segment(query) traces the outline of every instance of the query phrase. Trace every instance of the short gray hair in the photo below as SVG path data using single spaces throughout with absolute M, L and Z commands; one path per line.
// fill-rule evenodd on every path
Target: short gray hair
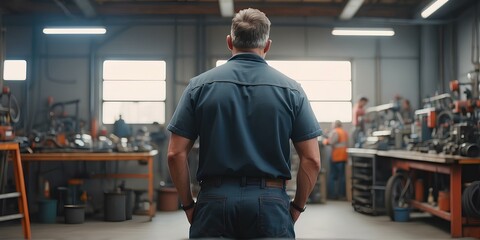
M 342 127 L 342 122 L 340 120 L 336 120 L 334 123 L 334 126 L 337 127 Z
M 234 47 L 242 49 L 264 48 L 269 37 L 270 27 L 271 23 L 264 13 L 256 9 L 249 8 L 247 9 L 241 10 L 236 14 L 232 20 L 231 31 L 231 35 Z

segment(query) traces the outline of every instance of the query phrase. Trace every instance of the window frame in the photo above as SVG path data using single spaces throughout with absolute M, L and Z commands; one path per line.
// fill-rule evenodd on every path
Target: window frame
M 5 81 L 20 82 L 26 81 L 28 78 L 28 72 L 29 68 L 28 67 L 28 63 L 27 59 L 5 59 L 3 65 L 3 73 L 1 73 Z M 23 79 L 9 79 L 5 78 L 6 64 L 7 61 L 21 61 L 25 62 L 25 73 L 24 71 L 25 78 Z
M 127 124 L 138 125 L 152 124 L 157 121 L 160 124 L 166 124 L 167 120 L 167 113 L 168 89 L 168 61 L 166 57 L 162 56 L 150 57 L 152 56 L 144 57 L 140 56 L 135 58 L 129 57 L 109 57 L 101 59 L 99 63 L 100 67 L 99 76 L 100 86 L 99 90 L 100 102 L 99 108 L 100 118 L 101 123 L 107 125 L 111 125 L 117 120 L 118 116 L 115 116 L 115 120 L 109 121 L 105 121 L 104 117 L 105 109 L 105 103 L 129 103 L 133 104 L 140 103 L 144 103 L 148 104 L 155 103 L 160 103 L 159 107 L 161 112 L 159 113 L 160 118 L 152 121 L 140 122 L 139 121 L 133 122 L 127 119 L 122 115 Z M 146 79 L 142 80 L 138 79 L 133 80 L 129 79 L 112 79 L 104 80 L 104 65 L 106 61 L 154 61 L 163 62 L 165 72 L 163 73 L 164 79 L 162 80 Z M 104 91 L 104 81 L 119 82 L 136 82 L 134 81 L 143 82 L 157 82 L 165 87 L 163 96 L 163 100 L 152 100 L 144 99 L 132 100 L 126 99 L 118 100 L 105 100 Z

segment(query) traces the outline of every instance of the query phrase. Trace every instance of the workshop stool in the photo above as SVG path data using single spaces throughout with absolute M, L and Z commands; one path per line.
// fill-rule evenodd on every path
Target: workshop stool
M 26 193 L 24 179 L 23 171 L 18 143 L 8 142 L 10 143 L 0 143 L 0 151 L 6 152 L 7 154 L 10 153 L 10 156 L 13 162 L 13 167 L 15 182 L 16 192 L 0 194 L 0 199 L 14 198 L 18 198 L 18 205 L 19 213 L 15 214 L 0 216 L 0 221 L 5 221 L 17 219 L 21 219 L 22 226 L 25 239 L 31 239 L 30 220 Z M 9 156 L 8 155 L 1 160 L 5 162 L 1 165 L 6 167 L 6 162 Z

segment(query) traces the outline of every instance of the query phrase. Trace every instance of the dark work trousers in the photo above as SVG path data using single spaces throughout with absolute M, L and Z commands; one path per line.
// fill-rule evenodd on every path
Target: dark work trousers
M 283 188 L 265 187 L 264 184 L 250 185 L 241 184 L 240 181 L 229 180 L 214 184 L 202 185 L 198 198 L 194 214 L 193 222 L 190 228 L 190 238 L 250 238 L 295 238 L 294 227 L 289 210 L 289 203 L 290 199 Z
M 346 189 L 345 170 L 345 166 L 346 162 L 335 162 L 331 161 L 330 167 L 330 171 L 328 175 L 328 198 L 333 199 L 341 198 L 345 198 L 346 196 Z

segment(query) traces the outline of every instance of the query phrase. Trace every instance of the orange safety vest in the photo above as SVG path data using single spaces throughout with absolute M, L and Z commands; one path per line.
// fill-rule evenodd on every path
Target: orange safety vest
M 330 141 L 327 141 L 327 143 L 332 144 L 332 161 L 335 162 L 342 162 L 347 161 L 348 157 L 347 149 L 348 143 L 348 134 L 344 129 L 340 128 L 335 128 L 334 130 L 338 137 L 338 140 L 334 143 L 330 143 Z

